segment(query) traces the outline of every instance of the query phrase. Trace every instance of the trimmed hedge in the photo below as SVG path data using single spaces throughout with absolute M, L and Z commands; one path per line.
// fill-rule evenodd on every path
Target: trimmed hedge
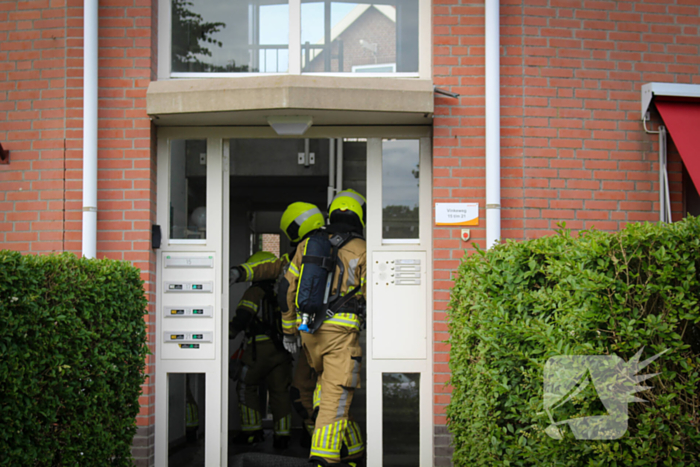
M 147 305 L 139 270 L 124 262 L 82 259 L 68 253 L 50 256 L 23 256 L 16 252 L 0 251 L 0 434 L 0 465 L 25 466 L 76 466 L 133 465 L 131 446 L 136 429 L 135 419 L 139 411 L 139 396 L 144 380 L 145 358 L 148 353 L 144 315 Z
M 576 237 L 563 228 L 554 236 L 521 242 L 508 241 L 486 252 L 481 251 L 463 260 L 451 295 L 450 326 L 452 399 L 447 409 L 448 422 L 453 435 L 454 465 L 579 466 L 691 466 L 700 463 L 700 308 L 700 218 L 689 218 L 673 224 L 633 224 L 614 234 L 586 230 Z M 644 346 L 642 361 L 668 348 L 667 352 L 639 374 L 661 373 L 642 385 L 655 387 L 636 396 L 649 402 L 629 404 L 629 430 L 618 440 L 576 440 L 567 427 L 562 440 L 551 439 L 544 431 L 551 423 L 543 407 L 543 380 L 545 364 L 550 357 L 562 355 L 617 355 L 627 362 Z M 582 416 L 605 415 L 593 392 L 555 411 L 556 422 Z

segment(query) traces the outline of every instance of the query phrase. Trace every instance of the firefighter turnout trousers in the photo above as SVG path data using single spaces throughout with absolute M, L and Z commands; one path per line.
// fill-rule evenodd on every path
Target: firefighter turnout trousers
M 277 348 L 270 339 L 256 341 L 256 359 L 253 360 L 252 351 L 245 351 L 243 358 L 243 366 L 237 388 L 241 422 L 241 428 L 242 432 L 261 430 L 262 426 L 258 391 L 261 383 L 265 381 L 269 394 L 269 401 L 274 423 L 274 433 L 278 436 L 290 436 L 291 404 L 289 396 L 289 390 L 291 382 L 292 363 L 290 354 Z
M 349 419 L 349 411 L 355 389 L 360 387 L 360 375 L 362 352 L 359 342 L 359 331 L 350 328 L 324 323 L 314 334 L 302 333 L 303 347 L 311 366 L 318 375 L 318 382 L 314 397 L 318 410 L 312 442 L 310 458 L 322 459 L 331 464 L 341 462 L 341 450 L 343 459 L 353 459 L 361 456 L 364 449 L 358 425 Z
M 349 415 L 348 424 L 343 439 L 343 445 L 341 448 L 341 461 L 347 460 L 348 461 L 361 457 L 362 453 L 364 450 L 364 445 L 360 426 L 352 419 L 352 415 Z M 320 405 L 321 397 L 321 383 L 319 381 L 314 391 L 313 398 L 313 404 L 314 410 L 318 410 Z
M 295 410 L 303 420 L 304 426 L 312 436 L 314 423 L 312 418 L 314 409 L 313 401 L 313 397 L 317 382 L 317 374 L 310 366 L 305 352 L 302 351 L 297 353 L 298 362 L 293 377 L 291 391 L 292 403 Z

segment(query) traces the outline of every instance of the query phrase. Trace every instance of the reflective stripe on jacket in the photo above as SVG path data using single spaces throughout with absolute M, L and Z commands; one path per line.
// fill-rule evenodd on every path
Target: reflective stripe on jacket
M 265 290 L 259 286 L 253 285 L 247 289 L 237 306 L 236 311 L 236 316 L 242 318 L 244 322 L 248 323 L 247 329 L 242 329 L 245 331 L 257 329 L 255 341 L 269 340 L 269 336 L 260 331 L 266 328 L 270 317 L 266 316 L 259 316 L 259 312 L 265 297 Z M 276 306 L 276 301 L 270 304 L 270 309 L 265 312 L 269 313 L 273 313 Z M 279 323 L 277 321 L 274 326 L 278 333 Z M 279 314 L 276 315 L 275 320 L 279 319 Z
M 268 259 L 252 263 L 244 263 L 240 265 L 244 272 L 244 277 L 238 280 L 244 282 L 268 280 L 274 280 L 280 275 L 289 262 L 289 257 L 285 253 L 282 257 L 273 259 Z

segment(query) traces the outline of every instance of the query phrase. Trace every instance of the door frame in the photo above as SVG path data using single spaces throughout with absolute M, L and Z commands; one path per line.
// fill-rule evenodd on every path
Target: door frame
M 373 442 L 368 444 L 367 455 L 367 465 L 383 465 L 383 423 L 369 423 L 369 414 L 384 414 L 382 373 L 420 373 L 419 397 L 419 439 L 420 444 L 419 457 L 421 466 L 430 466 L 433 462 L 433 351 L 432 248 L 432 148 L 430 136 L 413 135 L 409 138 L 396 137 L 395 139 L 420 139 L 419 158 L 419 241 L 404 242 L 396 241 L 383 241 L 382 236 L 383 219 L 382 200 L 382 141 L 392 137 L 368 138 L 367 177 L 367 295 L 368 309 L 367 330 L 368 336 L 374 336 L 374 320 L 369 317 L 378 312 L 369 306 L 373 301 L 377 281 L 371 277 L 375 254 L 390 252 L 399 255 L 405 252 L 422 252 L 426 254 L 425 277 L 425 328 L 426 338 L 425 359 L 396 359 L 374 358 L 374 339 L 367 338 L 367 354 L 364 359 L 367 365 L 367 438 Z
M 216 263 L 221 277 L 218 301 L 221 310 L 218 326 L 216 363 L 218 368 L 217 387 L 213 387 L 207 382 L 206 420 L 215 420 L 219 430 L 207 431 L 205 441 L 206 465 L 225 465 L 228 457 L 228 400 L 229 380 L 222 377 L 227 370 L 229 347 L 227 326 L 223 326 L 229 319 L 228 295 L 229 249 L 229 139 L 300 139 L 359 138 L 367 140 L 367 188 L 368 210 L 367 250 L 369 263 L 373 251 L 425 251 L 427 259 L 426 264 L 427 301 L 426 310 L 426 360 L 375 360 L 371 358 L 371 320 L 368 320 L 366 369 L 367 373 L 367 453 L 368 465 L 382 465 L 382 372 L 420 372 L 420 465 L 433 465 L 433 355 L 432 244 L 432 128 L 428 126 L 324 126 L 312 127 L 302 136 L 279 136 L 269 127 L 159 127 L 157 141 L 158 166 L 157 219 L 163 230 L 163 246 L 168 251 L 184 251 L 190 249 L 190 245 L 168 244 L 169 170 L 170 140 L 193 139 L 206 139 L 208 163 L 207 197 L 208 215 L 211 198 L 218 196 L 218 202 L 212 206 L 220 215 L 221 222 L 216 222 L 221 244 L 210 246 L 210 215 L 207 221 L 208 243 L 196 249 L 216 248 L 222 255 L 222 260 Z M 420 139 L 420 242 L 409 244 L 381 244 L 382 205 L 372 200 L 381 200 L 381 143 L 383 139 Z M 164 376 L 169 368 L 159 368 L 164 362 L 158 358 L 160 341 L 156 338 L 156 466 L 167 466 L 167 390 Z M 160 288 L 161 277 L 156 277 L 156 336 L 159 332 Z M 372 313 L 372 282 L 369 278 L 373 271 L 368 267 L 367 293 L 368 315 Z M 177 372 L 197 372 L 198 361 L 183 361 Z M 161 251 L 158 257 L 157 275 L 161 270 Z M 209 190 L 219 190 L 219 196 Z
M 221 139 L 208 137 L 204 132 L 186 138 L 176 137 L 165 132 L 157 137 L 157 225 L 161 226 L 162 238 L 160 251 L 156 255 L 155 303 L 156 307 L 155 321 L 149 331 L 155 335 L 155 465 L 168 466 L 168 404 L 169 398 L 168 373 L 203 373 L 205 377 L 205 402 L 205 430 L 204 449 L 206 459 L 216 459 L 220 465 L 220 438 L 211 435 L 220 432 L 221 414 L 214 410 L 216 405 L 210 402 L 220 399 L 222 373 L 218 363 L 223 352 L 222 339 L 214 335 L 214 359 L 163 359 L 160 338 L 164 330 L 163 321 L 163 256 L 166 252 L 199 254 L 212 253 L 222 256 L 222 204 L 221 189 L 223 178 Z M 200 240 L 170 240 L 169 223 L 170 187 L 170 141 L 176 139 L 207 139 L 206 163 L 207 185 L 206 191 L 207 221 L 207 238 Z M 213 317 L 215 330 L 222 328 L 223 317 L 219 310 L 223 309 L 223 297 L 227 297 L 229 287 L 223 287 L 223 281 L 215 279 L 213 294 Z M 214 261 L 214 278 L 227 277 L 227 261 Z

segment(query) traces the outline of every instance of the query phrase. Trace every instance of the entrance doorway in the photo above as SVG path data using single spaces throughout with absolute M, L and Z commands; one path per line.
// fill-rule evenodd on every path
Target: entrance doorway
M 228 271 L 257 251 L 267 250 L 279 255 L 291 252 L 287 238 L 278 230 L 281 213 L 293 201 L 307 201 L 325 211 L 335 192 L 351 187 L 367 197 L 367 329 L 362 333 L 363 359 L 362 389 L 356 391 L 351 410 L 367 441 L 368 465 L 429 465 L 432 461 L 432 418 L 431 221 L 431 165 L 429 128 L 331 128 L 311 128 L 305 138 L 279 138 L 269 128 L 160 128 L 158 136 L 158 220 L 164 238 L 158 255 L 156 307 L 156 466 L 226 465 L 231 458 L 249 449 L 226 442 L 240 427 L 235 383 L 228 377 L 229 357 L 238 349 L 242 338 L 228 340 L 228 322 L 248 284 L 228 285 Z M 268 438 L 254 449 L 273 451 Z M 306 458 L 308 451 L 290 449 L 288 454 Z M 270 435 L 269 418 L 265 410 L 263 424 Z M 292 427 L 300 427 L 300 419 L 295 416 Z M 415 448 L 406 452 L 405 445 Z
M 363 139 L 348 141 L 332 138 L 317 139 L 231 139 L 227 141 L 230 164 L 229 198 L 229 265 L 239 265 L 256 252 L 267 251 L 279 257 L 287 253 L 291 259 L 295 250 L 279 227 L 282 214 L 289 204 L 300 201 L 313 204 L 326 214 L 330 200 L 339 190 L 351 188 L 365 196 L 366 192 L 367 141 Z M 259 394 L 258 406 L 265 408 L 262 412 L 262 424 L 266 439 L 251 446 L 228 442 L 228 459 L 230 465 L 239 456 L 249 452 L 274 454 L 307 459 L 309 447 L 302 446 L 304 438 L 302 418 L 293 410 L 290 446 L 285 451 L 273 450 L 273 422 L 264 383 Z M 241 428 L 241 420 L 236 380 L 228 378 L 228 414 L 229 440 L 235 439 Z M 365 436 L 366 417 L 365 388 L 359 388 L 355 392 L 350 413 Z M 229 315 L 232 320 L 240 300 L 251 283 L 237 283 L 229 289 Z M 234 340 L 229 340 L 229 358 L 239 353 L 245 337 L 240 335 Z M 301 349 L 294 357 L 293 370 L 304 355 Z M 365 352 L 365 340 L 362 332 L 361 344 Z M 248 352 L 253 351 L 248 343 Z

